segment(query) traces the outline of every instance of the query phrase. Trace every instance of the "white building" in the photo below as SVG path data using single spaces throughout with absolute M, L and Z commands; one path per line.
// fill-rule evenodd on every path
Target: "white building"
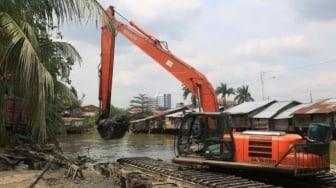
M 171 109 L 171 94 L 159 94 L 152 97 L 149 97 L 149 107 L 151 110 L 164 109 Z

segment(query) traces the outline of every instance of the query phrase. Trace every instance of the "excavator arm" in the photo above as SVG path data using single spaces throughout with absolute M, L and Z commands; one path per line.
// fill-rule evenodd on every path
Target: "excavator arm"
M 120 33 L 128 39 L 170 73 L 184 84 L 198 100 L 201 111 L 206 112 L 219 112 L 216 94 L 212 86 L 205 76 L 194 68 L 183 61 L 171 53 L 168 49 L 166 43 L 160 41 L 145 31 L 132 21 L 127 21 L 127 24 L 122 23 L 115 18 L 115 11 L 113 7 L 109 7 L 106 12 L 110 20 L 107 20 L 105 16 L 103 20 L 101 42 L 101 63 L 99 71 L 100 79 L 99 97 L 100 103 L 100 115 L 97 122 L 98 126 L 98 131 L 103 139 L 108 139 L 121 138 L 128 129 L 128 121 L 124 117 L 110 116 L 110 109 L 113 71 L 114 59 L 115 39 L 117 32 Z
M 106 12 L 114 22 L 114 27 L 115 31 L 119 32 L 144 52 L 185 85 L 198 100 L 202 111 L 207 112 L 219 112 L 216 94 L 211 84 L 203 74 L 174 55 L 168 50 L 165 43 L 160 41 L 145 31 L 132 21 L 128 21 L 128 25 L 118 21 L 115 17 L 115 11 L 113 7 L 109 7 Z M 101 83 L 100 95 L 102 100 L 102 111 L 110 104 L 111 87 L 112 79 L 114 47 L 115 41 L 114 37 L 116 36 L 114 30 L 109 30 L 106 20 L 103 24 L 102 45 L 102 52 L 107 54 L 106 55 L 102 54 L 102 65 L 101 78 L 105 79 Z
M 109 23 L 106 19 L 103 19 L 102 27 L 101 40 L 101 63 L 99 69 L 99 76 L 100 80 L 99 84 L 99 97 L 100 105 L 99 103 L 100 109 L 100 118 L 109 118 L 111 99 L 112 84 L 113 72 L 114 59 L 115 39 L 115 34 L 113 31 L 113 29 Z

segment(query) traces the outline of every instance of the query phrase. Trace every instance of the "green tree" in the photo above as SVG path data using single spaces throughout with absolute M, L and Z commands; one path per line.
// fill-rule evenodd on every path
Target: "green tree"
M 240 104 L 246 102 L 254 101 L 254 100 L 248 90 L 248 85 L 242 85 L 242 86 L 237 88 L 236 90 L 236 94 L 237 94 L 234 99 L 237 103 L 238 104 Z
M 224 84 L 225 83 L 220 83 L 220 86 L 217 87 L 216 90 L 217 95 L 221 95 L 221 97 L 224 101 L 224 106 L 227 107 L 227 103 L 226 99 L 227 100 L 226 96 L 234 95 L 235 93 L 235 92 L 234 88 L 228 88 L 226 83 Z
M 59 130 L 64 124 L 61 118 L 61 114 L 66 108 L 76 106 L 76 107 L 80 106 L 83 100 L 84 96 L 79 100 L 77 96 L 77 92 L 73 86 L 69 87 L 65 84 L 71 84 L 71 81 L 69 77 L 73 65 L 78 62 L 79 63 L 81 62 L 81 58 L 79 54 L 74 47 L 70 44 L 65 42 L 53 41 L 50 39 L 50 35 L 46 32 L 43 32 L 44 34 L 41 33 L 38 38 L 41 49 L 41 62 L 50 74 L 53 80 L 54 85 L 53 92 L 54 90 L 53 98 L 47 101 L 46 106 L 46 126 L 46 132 L 48 136 L 48 140 L 52 141 L 57 144 L 55 132 Z
M 149 115 L 152 115 L 153 113 L 150 109 L 150 105 L 149 107 L 150 102 L 149 98 L 145 95 L 147 94 L 139 94 L 138 96 L 134 96 L 132 100 L 130 102 L 130 108 L 134 109 L 138 109 L 139 111 L 140 112 L 136 114 L 136 118 L 143 118 Z
M 128 116 L 128 112 L 124 109 L 116 107 L 112 105 L 111 104 L 110 110 L 111 108 L 110 113 L 110 114 L 114 116 L 115 115 L 120 116 L 124 115 Z
M 42 38 L 39 38 L 43 32 L 49 31 L 50 26 L 61 24 L 65 22 L 74 22 L 78 23 L 85 21 L 89 18 L 93 20 L 100 20 L 104 10 L 96 0 L 89 0 L 85 1 L 79 0 L 47 0 L 43 1 L 29 0 L 0 0 L 0 85 L 2 86 L 0 92 L 0 105 L 2 105 L 5 98 L 9 93 L 14 82 L 19 84 L 15 86 L 13 93 L 25 99 L 25 106 L 29 108 L 31 123 L 32 138 L 41 143 L 47 142 L 47 133 L 46 114 L 50 108 L 49 105 L 53 103 L 55 86 L 54 77 L 48 70 L 47 66 L 48 64 L 45 60 L 51 60 L 44 53 L 46 48 L 43 45 Z M 3 130 L 4 124 L 3 115 L 0 115 L 1 130 Z M 68 64 L 74 59 L 69 59 Z
M 188 87 L 182 84 L 183 95 L 183 99 L 186 100 L 190 94 L 192 96 L 190 97 L 192 106 L 195 107 L 197 106 L 197 101 L 195 95 L 193 95 Z

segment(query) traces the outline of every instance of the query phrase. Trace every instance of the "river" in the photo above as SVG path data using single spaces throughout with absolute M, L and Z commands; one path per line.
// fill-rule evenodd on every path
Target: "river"
M 119 158 L 126 157 L 134 157 L 138 156 L 145 157 L 150 157 L 156 159 L 161 159 L 165 161 L 169 161 L 175 156 L 174 151 L 174 144 L 175 136 L 171 135 L 151 134 L 131 134 L 127 133 L 122 139 L 114 140 L 103 140 L 95 129 L 89 132 L 84 134 L 75 134 L 71 135 L 63 136 L 59 138 L 60 145 L 62 149 L 65 156 L 70 157 L 75 157 L 85 155 L 100 162 L 113 162 Z
M 91 130 L 90 132 L 82 134 L 78 134 L 62 136 L 59 139 L 60 145 L 66 157 L 75 158 L 75 157 L 84 155 L 89 157 L 99 162 L 113 162 L 119 158 L 126 157 L 135 157 L 139 156 L 144 157 L 150 157 L 156 159 L 161 159 L 165 161 L 169 161 L 175 156 L 174 151 L 174 144 L 175 136 L 171 135 L 151 134 L 126 134 L 122 139 L 114 140 L 104 140 L 101 138 L 96 130 Z M 332 141 L 330 147 L 330 152 L 331 164 L 336 165 L 336 141 Z

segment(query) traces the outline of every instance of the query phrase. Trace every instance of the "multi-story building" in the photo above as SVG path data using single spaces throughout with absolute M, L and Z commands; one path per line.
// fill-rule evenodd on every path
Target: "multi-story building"
M 171 94 L 159 94 L 153 97 L 149 97 L 149 108 L 152 110 L 165 109 L 171 109 Z
M 163 107 L 168 108 L 166 109 L 171 109 L 172 105 L 171 107 L 171 94 L 163 94 Z

